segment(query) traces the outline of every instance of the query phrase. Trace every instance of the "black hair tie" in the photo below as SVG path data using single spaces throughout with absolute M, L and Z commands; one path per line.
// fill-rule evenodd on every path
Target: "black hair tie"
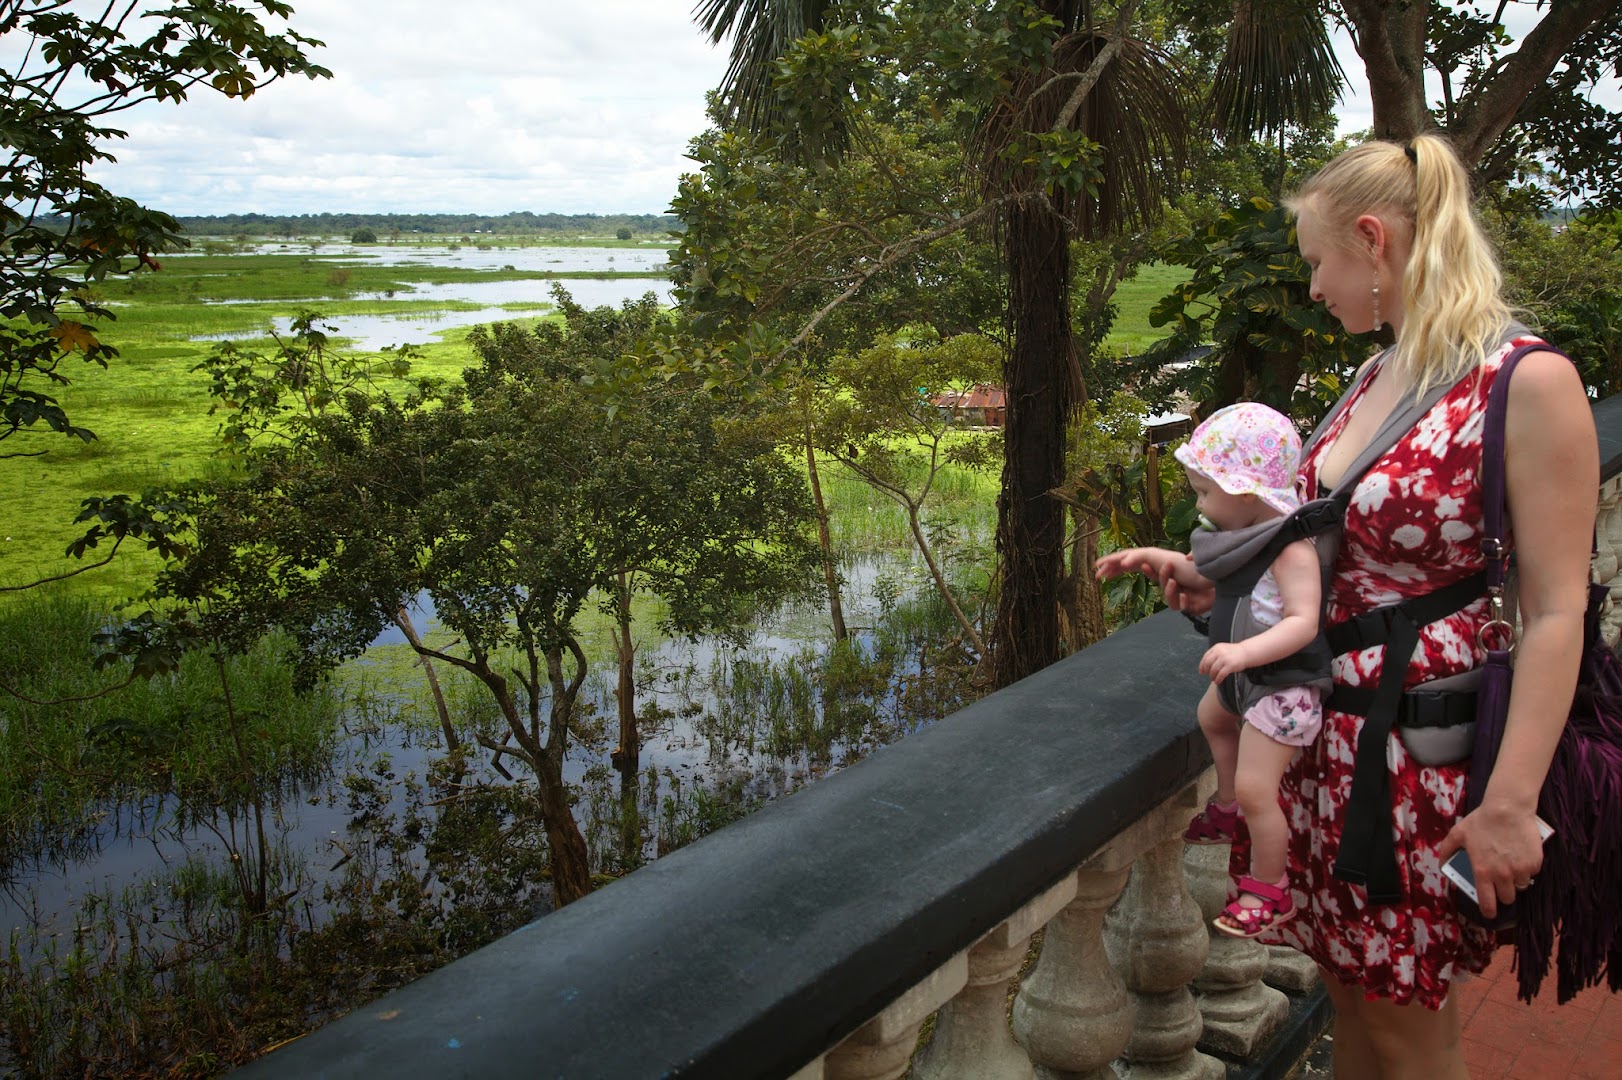
M 1411 142 L 1404 145 L 1404 153 L 1411 163 L 1417 166 L 1417 153 Z

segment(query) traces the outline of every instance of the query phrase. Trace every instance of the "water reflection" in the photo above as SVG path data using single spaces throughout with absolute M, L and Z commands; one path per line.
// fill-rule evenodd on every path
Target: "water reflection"
M 829 645 L 825 605 L 808 602 L 788 605 L 763 617 L 761 626 L 741 644 L 712 638 L 651 641 L 638 652 L 637 681 L 643 774 L 654 768 L 665 788 L 648 793 L 661 799 L 697 784 L 747 784 L 747 797 L 772 798 L 890 739 L 825 709 L 814 674 Z M 408 813 L 406 775 L 422 779 L 446 752 L 437 730 L 410 729 L 399 713 L 424 699 L 416 671 L 403 686 L 399 658 L 372 652 L 353 663 L 354 686 L 377 688 L 351 697 L 348 721 L 325 772 L 285 779 L 267 794 L 266 817 L 275 822 L 274 844 L 296 854 L 316 889 L 335 879 L 346 853 L 363 844 L 367 822 L 352 805 L 350 777 L 389 777 L 385 795 L 367 813 L 404 819 Z M 0 925 L 66 931 L 83 897 L 149 881 L 192 859 L 227 865 L 233 851 L 219 834 L 219 808 L 186 806 L 170 794 L 106 806 L 76 837 L 0 859 Z M 594 664 L 581 697 L 585 715 L 607 722 L 602 739 L 574 742 L 564 765 L 564 781 L 584 791 L 579 823 L 590 833 L 619 787 L 607 764 L 616 703 L 612 654 L 605 627 L 585 644 Z M 915 561 L 906 555 L 855 558 L 844 565 L 847 617 L 853 627 L 874 627 L 883 617 L 876 580 L 882 575 L 904 575 Z M 500 723 L 476 686 L 454 705 L 459 727 L 481 714 Z M 431 600 L 423 595 L 410 609 L 413 624 L 424 637 L 439 629 Z M 486 750 L 473 753 L 469 782 L 502 784 Z M 642 858 L 658 855 L 658 823 L 643 820 Z M 874 714 L 898 713 L 894 683 L 871 704 Z M 831 743 L 816 751 L 794 742 L 809 726 Z M 391 626 L 373 644 L 405 649 L 403 633 Z M 871 649 L 876 639 L 872 629 L 857 629 L 858 646 Z M 595 851 L 616 839 L 588 834 Z M 916 661 L 902 662 L 898 674 L 916 673 Z M 323 905 L 309 900 L 318 919 Z
M 615 248 L 537 247 L 450 250 L 443 247 L 378 248 L 373 246 L 323 245 L 335 265 L 361 260 L 401 268 L 408 287 L 391 292 L 359 292 L 354 299 L 461 302 L 485 305 L 477 309 L 403 310 L 394 314 L 344 314 L 325 319 L 331 335 L 348 340 L 356 350 L 373 351 L 394 345 L 428 343 L 449 330 L 537 315 L 552 310 L 552 279 L 451 282 L 410 282 L 411 267 L 458 267 L 463 269 L 568 272 L 639 272 L 650 276 L 629 278 L 570 278 L 557 281 L 584 307 L 618 306 L 652 292 L 663 306 L 673 304 L 672 286 L 667 277 L 654 275 L 664 267 L 667 251 L 662 247 L 649 250 Z M 291 317 L 268 319 L 261 330 L 199 335 L 191 340 L 239 340 L 250 336 L 289 333 Z M 304 299 L 265 301 L 209 301 L 228 305 L 268 303 L 315 306 L 342 301 L 337 298 L 315 297 Z M 300 245 L 257 245 L 259 253 L 298 254 Z M 500 304 L 537 305 L 531 309 L 511 311 Z
M 352 348 L 367 352 L 405 343 L 423 344 L 453 329 L 543 315 L 552 309 L 549 280 L 480 283 L 479 290 L 466 285 L 436 286 L 437 298 L 444 299 L 545 305 L 534 309 L 515 311 L 496 306 L 462 310 L 448 309 L 382 314 L 347 314 L 325 317 L 320 324 L 331 336 L 348 340 Z M 635 300 L 652 291 L 663 306 L 672 303 L 670 282 L 661 278 L 632 278 L 628 279 L 572 279 L 562 282 L 576 302 L 586 307 L 619 306 L 627 300 Z M 250 332 L 234 331 L 197 336 L 191 340 L 240 340 L 254 335 Z M 291 317 L 278 315 L 265 324 L 282 336 L 290 332 Z M 396 296 L 416 300 L 418 292 Z M 461 295 L 478 292 L 485 296 Z

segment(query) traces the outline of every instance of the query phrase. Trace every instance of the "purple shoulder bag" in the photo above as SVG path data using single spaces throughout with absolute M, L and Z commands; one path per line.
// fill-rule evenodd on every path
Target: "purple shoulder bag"
M 1574 699 L 1540 794 L 1539 814 L 1555 831 L 1545 846 L 1543 867 L 1515 904 L 1514 938 L 1519 997 L 1530 1002 L 1548 973 L 1558 937 L 1558 1001 L 1563 1005 L 1583 989 L 1605 980 L 1613 993 L 1622 989 L 1622 662 L 1600 635 L 1598 618 L 1609 588 L 1590 582 L 1580 665 Z M 1479 806 L 1502 740 L 1509 701 L 1515 629 L 1504 617 L 1503 588 L 1511 550 L 1506 542 L 1505 421 L 1510 375 L 1525 353 L 1553 348 L 1541 344 L 1516 347 L 1504 361 L 1491 389 L 1485 419 L 1481 477 L 1484 523 L 1483 549 L 1493 619 L 1480 630 L 1486 657 L 1478 690 L 1477 721 L 1465 811 Z

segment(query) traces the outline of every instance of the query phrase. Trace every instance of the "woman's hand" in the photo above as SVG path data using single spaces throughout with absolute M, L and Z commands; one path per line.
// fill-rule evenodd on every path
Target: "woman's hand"
M 1513 902 L 1518 892 L 1530 884 L 1543 863 L 1543 839 L 1535 813 L 1529 809 L 1487 799 L 1481 806 L 1457 822 L 1437 849 L 1437 856 L 1443 864 L 1461 847 L 1468 852 L 1478 895 L 1477 904 L 1483 916 L 1490 920 L 1497 916 L 1499 906 Z
M 1208 614 L 1214 605 L 1215 589 L 1213 584 L 1208 581 L 1186 583 L 1178 579 L 1173 573 L 1167 572 L 1158 577 L 1167 606 L 1183 613 L 1196 616 Z

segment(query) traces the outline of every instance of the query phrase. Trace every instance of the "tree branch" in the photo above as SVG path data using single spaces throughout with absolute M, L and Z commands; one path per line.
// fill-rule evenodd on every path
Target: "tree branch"
M 1505 57 L 1492 76 L 1459 100 L 1458 120 L 1450 132 L 1460 157 L 1471 167 L 1481 160 L 1493 142 L 1511 125 L 1526 98 L 1546 80 L 1556 64 L 1576 40 L 1595 23 L 1611 13 L 1614 0 L 1571 0 L 1551 4 L 1545 17 L 1522 39 L 1519 50 Z
M 0 690 L 20 701 L 37 706 L 51 706 L 96 700 L 122 690 L 133 683 L 137 676 L 133 671 L 130 676 L 118 684 L 90 694 L 45 700 L 32 698 L 20 692 L 4 682 L 0 682 Z
M 64 580 L 106 565 L 113 560 L 124 538 L 120 536 L 115 541 L 106 558 L 94 563 L 81 566 L 65 573 L 40 579 L 22 585 L 8 586 L 0 586 L 0 593 L 25 591 L 49 583 Z
M 1138 0 L 1130 0 L 1122 5 L 1113 35 L 1083 73 L 1051 128 L 1054 133 L 1068 130 L 1076 114 L 1108 66 L 1123 47 L 1131 17 L 1137 6 Z
M 854 295 L 869 281 L 902 259 L 930 243 L 961 231 L 990 217 L 1014 196 L 1002 196 L 985 204 L 945 225 L 904 239 L 886 247 L 846 289 L 816 312 L 797 334 L 784 351 L 786 353 L 804 344 L 824 319 Z

